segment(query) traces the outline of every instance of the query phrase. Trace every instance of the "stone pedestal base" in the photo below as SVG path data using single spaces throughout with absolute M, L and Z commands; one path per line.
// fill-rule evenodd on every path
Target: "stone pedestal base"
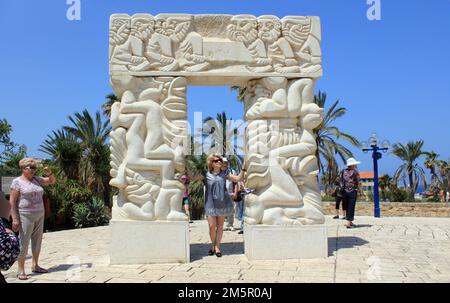
M 298 259 L 323 258 L 328 257 L 328 248 L 327 229 L 325 225 L 284 226 L 252 225 L 245 224 L 244 231 L 244 237 L 245 255 L 250 260 L 275 260 Z
M 189 222 L 151 221 L 127 221 L 111 220 L 110 225 L 111 236 L 110 255 L 110 264 L 137 264 L 160 263 L 190 263 L 189 229 Z

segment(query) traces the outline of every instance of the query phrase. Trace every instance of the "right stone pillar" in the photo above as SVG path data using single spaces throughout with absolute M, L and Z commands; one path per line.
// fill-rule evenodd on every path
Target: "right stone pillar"
M 314 80 L 309 78 L 289 79 L 282 77 L 266 77 L 248 82 L 245 93 L 245 118 L 247 122 L 246 139 L 246 155 L 249 163 L 246 186 L 256 190 L 245 197 L 245 254 L 250 260 L 263 259 L 284 259 L 323 258 L 328 256 L 326 228 L 317 176 L 319 172 L 317 157 L 317 146 L 314 130 L 322 121 L 323 109 L 314 103 Z

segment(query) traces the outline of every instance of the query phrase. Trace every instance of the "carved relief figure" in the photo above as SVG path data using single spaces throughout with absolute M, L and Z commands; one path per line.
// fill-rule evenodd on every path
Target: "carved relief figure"
M 200 71 L 206 69 L 209 65 L 203 54 L 203 46 L 202 37 L 192 29 L 193 15 L 168 15 L 162 14 L 155 17 L 155 33 L 150 40 L 148 44 L 147 56 L 152 63 L 150 68 L 165 71 L 173 71 L 181 68 L 190 71 Z
M 183 186 L 178 180 L 176 173 L 182 171 L 184 167 L 183 149 L 176 146 L 169 146 L 170 142 L 184 143 L 176 138 L 185 135 L 186 124 L 176 120 L 186 120 L 185 95 L 186 80 L 182 78 L 148 78 L 133 92 L 129 90 L 122 95 L 122 102 L 117 102 L 113 105 L 111 113 L 111 124 L 114 129 L 111 134 L 112 169 L 110 173 L 113 177 L 110 184 L 120 189 L 115 214 L 120 217 L 141 220 L 187 220 L 186 216 L 181 211 L 181 202 Z M 175 129 L 167 132 L 166 128 Z
M 130 17 L 127 15 L 113 15 L 110 22 L 109 43 L 109 56 L 111 64 L 118 65 L 125 65 L 130 61 L 126 59 L 129 57 L 128 52 L 124 52 L 120 50 L 116 52 L 116 48 L 117 48 L 125 43 L 128 39 L 130 32 L 131 23 L 130 22 Z
M 138 14 L 129 19 L 124 18 L 113 19 L 112 24 L 112 28 L 110 34 L 110 50 L 112 53 L 111 64 L 116 65 L 123 66 L 122 70 L 133 70 L 131 71 L 143 70 L 150 65 L 144 55 L 146 42 L 153 32 L 154 22 L 152 15 L 142 14 Z M 117 27 L 117 32 L 115 31 Z
M 276 112 L 255 115 L 250 118 L 250 122 L 247 128 L 247 148 L 250 165 L 247 186 L 258 189 L 255 193 L 246 197 L 246 222 L 250 224 L 273 224 L 278 225 L 323 223 L 324 218 L 321 209 L 321 200 L 315 177 L 317 173 L 317 160 L 315 156 L 316 145 L 313 130 L 320 123 L 322 110 L 312 102 L 314 94 L 313 80 L 308 79 L 292 80 L 284 89 L 287 100 L 285 104 L 287 110 L 283 116 Z M 246 101 L 255 102 L 250 99 L 262 99 L 257 88 L 259 84 L 253 85 L 254 89 L 250 88 Z
M 319 70 L 321 66 L 320 30 L 319 25 L 316 19 L 312 19 L 308 17 L 296 16 L 290 16 L 282 18 L 282 32 L 284 37 L 290 44 L 294 52 L 296 58 L 299 62 L 300 68 L 302 72 L 313 72 Z
M 252 15 L 236 15 L 231 18 L 230 23 L 227 28 L 227 35 L 230 40 L 238 42 L 242 42 L 249 51 L 253 59 L 252 64 L 248 67 L 251 71 L 260 72 L 268 72 L 272 70 L 271 61 L 268 57 L 265 44 L 258 36 L 258 23 L 256 17 Z

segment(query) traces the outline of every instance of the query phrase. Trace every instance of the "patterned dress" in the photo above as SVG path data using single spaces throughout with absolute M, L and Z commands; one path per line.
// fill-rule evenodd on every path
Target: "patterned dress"
M 18 258 L 20 251 L 20 243 L 16 235 L 12 234 L 8 234 L 5 229 L 5 225 L 2 218 L 0 220 L 0 269 L 5 271 L 10 269 L 10 268 Z
M 226 189 L 226 181 L 229 171 L 222 171 L 217 175 L 211 172 L 203 172 L 204 179 L 204 183 L 206 188 L 205 195 L 205 214 L 208 216 L 227 216 L 233 213 L 234 209 L 233 207 L 233 203 Z

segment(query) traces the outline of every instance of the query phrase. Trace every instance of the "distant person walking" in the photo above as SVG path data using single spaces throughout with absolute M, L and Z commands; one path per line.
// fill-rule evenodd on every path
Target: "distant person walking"
M 244 162 L 244 167 L 238 176 L 234 175 L 228 171 L 222 170 L 223 162 L 222 156 L 215 154 L 213 154 L 207 157 L 207 171 L 202 173 L 200 176 L 194 176 L 189 179 L 194 180 L 202 180 L 205 184 L 205 214 L 207 215 L 209 230 L 212 246 L 207 255 L 215 255 L 220 258 L 222 254 L 220 247 L 223 231 L 225 217 L 231 214 L 233 210 L 233 203 L 226 189 L 226 180 L 237 182 L 243 179 L 246 168 L 246 162 Z
M 239 234 L 243 234 L 244 218 L 243 219 L 244 213 L 244 193 L 245 189 L 243 180 L 233 184 L 233 190 L 232 199 L 235 203 L 235 209 L 237 213 L 238 219 L 240 222 L 240 229 Z
M 347 161 L 347 168 L 342 171 L 343 184 L 344 192 L 344 201 L 347 205 L 347 210 L 345 219 L 347 220 L 346 227 L 351 228 L 355 226 L 353 223 L 356 203 L 358 191 L 362 193 L 366 197 L 365 193 L 361 189 L 360 176 L 357 170 L 357 165 L 361 163 L 357 161 L 353 158 L 349 158 Z
M 346 215 L 347 207 L 347 202 L 344 198 L 343 177 L 343 172 L 342 170 L 336 178 L 334 183 L 335 189 L 332 195 L 334 198 L 335 196 L 335 201 L 336 215 L 332 218 L 335 219 L 339 219 L 339 213 L 340 205 L 342 205 L 342 219 L 345 219 Z
M 185 188 L 185 189 L 183 193 L 182 204 L 185 212 L 188 217 L 189 223 L 191 223 L 194 221 L 191 221 L 190 207 L 189 188 L 189 179 L 187 175 L 182 175 L 180 178 L 181 184 L 182 182 Z
M 229 214 L 226 218 L 227 223 L 226 226 L 225 230 L 235 231 L 234 230 L 234 222 L 236 210 L 235 203 L 232 203 L 233 207 L 232 213 Z M 229 173 L 235 174 L 235 172 L 229 167 L 229 163 L 227 158 L 225 157 L 223 158 L 222 171 L 227 171 L 227 175 Z M 233 182 L 228 179 L 226 181 L 226 189 L 229 195 L 232 197 L 234 189 L 234 186 L 235 182 Z
M 38 265 L 44 226 L 44 218 L 45 212 L 44 208 L 43 195 L 44 191 L 43 186 L 47 186 L 56 183 L 56 178 L 48 167 L 44 167 L 43 170 L 46 177 L 42 177 L 36 176 L 37 162 L 31 158 L 25 158 L 19 161 L 19 165 L 22 171 L 22 175 L 12 181 L 10 195 L 10 200 L 12 221 L 12 231 L 19 232 L 20 246 L 20 255 L 18 261 L 18 271 L 17 278 L 24 281 L 30 277 L 25 274 L 25 262 L 28 251 L 28 246 L 31 239 L 32 261 L 31 271 L 35 273 L 44 273 L 49 272 Z

